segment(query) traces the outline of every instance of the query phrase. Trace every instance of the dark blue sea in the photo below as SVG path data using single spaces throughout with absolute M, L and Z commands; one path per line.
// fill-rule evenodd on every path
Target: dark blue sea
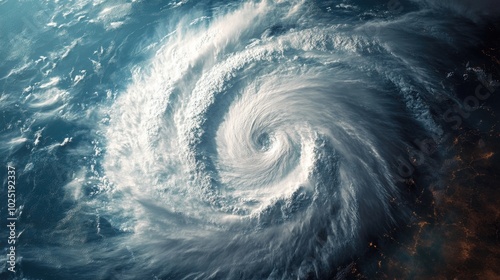
M 2 187 L 0 193 L 0 279 L 141 279 L 448 279 L 470 274 L 486 280 L 500 277 L 499 212 L 496 188 L 499 99 L 496 95 L 500 71 L 500 4 L 496 1 L 372 0 L 294 1 L 26 0 L 0 0 L 0 150 Z

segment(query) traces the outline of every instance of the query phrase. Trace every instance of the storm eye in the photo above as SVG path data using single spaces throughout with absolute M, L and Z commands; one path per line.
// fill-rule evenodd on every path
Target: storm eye
M 256 144 L 257 144 L 257 148 L 261 151 L 268 151 L 272 143 L 272 140 L 270 136 L 267 132 L 263 132 L 258 136 Z

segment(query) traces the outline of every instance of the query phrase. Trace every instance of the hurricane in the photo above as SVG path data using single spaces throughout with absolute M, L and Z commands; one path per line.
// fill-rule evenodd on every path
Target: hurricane
M 486 70 L 460 66 L 463 51 L 474 48 L 481 37 L 473 32 L 494 10 L 477 5 L 468 10 L 468 2 L 398 1 L 219 1 L 78 1 L 0 1 L 0 9 L 28 10 L 29 16 L 23 18 L 20 30 L 1 51 L 6 60 L 2 67 L 4 121 L 11 121 L 2 131 L 2 153 L 24 178 L 17 194 L 20 207 L 16 213 L 24 222 L 19 238 L 17 279 L 344 279 L 354 259 L 367 258 L 366 247 L 369 242 L 409 223 L 419 210 L 410 201 L 419 195 L 407 190 L 408 176 L 417 174 L 425 179 L 416 179 L 424 188 L 433 182 L 440 185 L 442 172 L 434 172 L 449 152 L 427 152 L 424 165 L 422 153 L 452 140 L 445 133 L 453 119 L 446 116 L 446 105 L 457 101 L 454 84 L 459 67 L 481 80 Z

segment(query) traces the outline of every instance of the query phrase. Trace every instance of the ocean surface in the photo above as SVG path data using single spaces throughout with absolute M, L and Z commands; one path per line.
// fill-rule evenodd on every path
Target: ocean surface
M 461 157 L 461 150 L 450 149 L 464 124 L 485 133 L 497 131 L 494 92 L 497 86 L 499 6 L 495 1 L 409 1 L 405 0 L 269 1 L 11 0 L 0 0 L 0 157 L 2 161 L 0 202 L 1 279 L 381 279 L 396 272 L 376 260 L 381 252 L 372 250 L 383 236 L 391 236 L 382 253 L 388 258 L 400 248 L 412 248 L 410 224 L 419 216 L 432 215 L 434 205 L 439 203 L 428 189 L 445 189 L 451 170 L 444 167 L 447 159 Z M 473 112 L 489 104 L 493 106 L 484 116 Z M 9 252 L 15 251 L 15 265 L 9 264 Z M 15 194 L 15 205 L 7 204 L 11 193 Z M 406 279 L 422 279 L 417 273 Z M 14 220 L 16 229 L 7 227 Z

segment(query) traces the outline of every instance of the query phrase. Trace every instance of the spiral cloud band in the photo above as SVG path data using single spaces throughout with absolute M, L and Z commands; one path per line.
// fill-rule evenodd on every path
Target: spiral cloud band
M 367 28 L 331 23 L 320 26 L 308 22 L 309 7 L 305 2 L 287 3 L 264 1 L 257 3 L 247 3 L 219 16 L 209 23 L 181 21 L 174 32 L 168 35 L 146 68 L 139 68 L 134 72 L 133 81 L 113 105 L 106 134 L 107 142 L 104 169 L 109 183 L 104 189 L 111 208 L 127 218 L 121 229 L 132 231 L 138 241 L 150 236 L 154 239 L 140 244 L 145 258 L 150 254 L 168 264 L 160 272 L 169 275 L 185 275 L 190 271 L 190 277 L 260 278 L 321 276 L 347 252 L 358 247 L 358 242 L 368 234 L 382 231 L 394 222 L 394 211 L 389 204 L 390 199 L 399 197 L 391 158 L 402 136 L 397 121 L 399 114 L 420 115 L 422 123 L 438 131 L 431 119 L 425 116 L 425 103 L 411 97 L 407 89 L 391 90 L 391 78 L 409 87 L 404 78 L 398 74 L 403 59 L 394 56 L 390 48 L 366 35 Z M 384 57 L 384 69 L 374 58 Z M 401 207 L 396 215 L 404 215 L 407 210 Z M 399 102 L 394 100 L 395 93 L 402 95 Z M 404 111 L 402 106 L 412 106 Z
M 142 0 L 0 1 L 1 11 L 11 11 L 0 22 L 15 29 L 18 22 L 23 22 L 19 30 L 5 32 L 8 43 L 0 47 L 5 62 L 0 71 L 5 93 L 0 96 L 4 124 L 0 151 L 16 175 L 15 204 L 0 206 L 0 212 L 10 210 L 16 218 L 16 245 L 13 265 L 17 272 L 2 270 L 0 279 L 60 279 L 336 279 L 374 277 L 425 278 L 438 270 L 433 266 L 419 270 L 432 259 L 449 260 L 452 250 L 442 241 L 469 225 L 448 213 L 443 205 L 464 206 L 458 192 L 448 201 L 443 193 L 454 191 L 447 177 L 459 164 L 466 165 L 466 149 L 458 148 L 461 140 L 473 135 L 473 159 L 491 159 L 496 154 L 485 147 L 496 128 L 495 111 L 483 104 L 496 104 L 493 88 L 498 84 L 493 70 L 498 64 L 494 39 L 495 26 L 484 19 L 497 11 L 487 8 L 493 1 L 435 1 L 431 0 L 259 1 L 148 1 Z M 477 123 L 478 132 L 466 134 L 464 127 Z M 443 276 L 460 274 L 451 264 Z M 17 22 L 14 15 L 27 13 Z M 472 256 L 464 242 L 463 251 Z

